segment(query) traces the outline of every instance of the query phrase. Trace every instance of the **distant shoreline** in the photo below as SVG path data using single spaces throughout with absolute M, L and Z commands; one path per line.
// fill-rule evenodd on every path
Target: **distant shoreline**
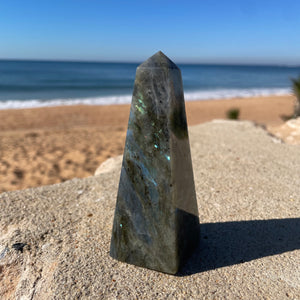
M 29 100 L 0 100 L 0 110 L 15 109 L 24 109 L 48 107 L 58 107 L 79 105 L 96 106 L 118 105 L 129 104 L 131 103 L 132 95 L 120 95 L 118 96 L 94 97 L 67 99 L 61 99 L 39 100 L 35 99 Z M 256 97 L 266 97 L 291 96 L 290 89 L 283 88 L 279 89 L 227 89 L 207 91 L 185 92 L 185 102 L 198 101 L 207 101 L 239 99 L 244 99 Z
M 0 109 L 0 130 L 9 130 L 13 128 L 24 129 L 32 129 L 49 128 L 53 127 L 58 128 L 62 126 L 65 128 L 76 126 L 104 126 L 127 126 L 130 104 L 126 103 L 101 105 L 87 105 L 79 103 L 72 105 L 62 105 L 39 107 L 20 108 L 12 109 Z M 283 123 L 282 116 L 292 114 L 294 102 L 294 96 L 290 94 L 284 95 L 276 95 L 252 97 L 236 97 L 228 99 L 209 99 L 185 101 L 185 104 L 187 113 L 188 125 L 194 125 L 209 121 L 218 118 L 227 118 L 226 113 L 230 108 L 236 108 L 240 110 L 240 120 L 249 120 L 267 125 L 278 125 Z M 68 118 L 72 115 L 72 121 Z

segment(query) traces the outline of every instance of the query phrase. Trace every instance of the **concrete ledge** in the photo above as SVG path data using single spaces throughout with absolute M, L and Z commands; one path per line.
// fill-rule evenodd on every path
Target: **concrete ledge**
M 109 257 L 109 247 L 121 159 L 112 160 L 108 170 L 96 176 L 84 179 L 76 179 L 60 184 L 38 188 L 0 194 L 0 299 L 7 299 L 166 299 L 298 299 L 300 292 L 300 147 L 277 143 L 262 129 L 249 122 L 232 122 L 207 123 L 190 128 L 190 139 L 201 227 L 201 242 L 199 248 L 178 276 L 172 276 L 118 262 Z

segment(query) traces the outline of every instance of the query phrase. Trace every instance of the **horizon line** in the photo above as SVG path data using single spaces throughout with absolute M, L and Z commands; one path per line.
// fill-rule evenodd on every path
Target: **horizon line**
M 32 62 L 55 62 L 78 63 L 114 63 L 135 64 L 140 64 L 144 61 L 109 60 L 95 60 L 73 59 L 53 59 L 39 58 L 35 59 L 31 58 L 0 58 L 0 61 L 14 61 L 27 62 L 25 61 Z M 234 66 L 263 66 L 284 67 L 299 68 L 300 64 L 292 63 L 272 63 L 268 62 L 264 63 L 258 62 L 247 62 L 249 63 L 241 62 L 202 62 L 198 61 L 192 62 L 188 61 L 179 61 L 175 64 L 188 65 L 211 65 Z

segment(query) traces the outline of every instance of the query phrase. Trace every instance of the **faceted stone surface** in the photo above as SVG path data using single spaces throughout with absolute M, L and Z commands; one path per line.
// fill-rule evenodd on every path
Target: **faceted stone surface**
M 160 51 L 140 65 L 137 69 L 121 172 L 111 242 L 110 255 L 117 260 L 171 274 L 177 273 L 179 269 L 199 242 L 199 221 L 188 135 L 181 75 L 179 68 Z

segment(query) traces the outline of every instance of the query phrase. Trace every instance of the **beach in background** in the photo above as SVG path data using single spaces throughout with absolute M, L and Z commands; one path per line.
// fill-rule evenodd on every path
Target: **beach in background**
M 97 167 L 108 158 L 122 153 L 124 145 L 132 92 L 136 69 L 139 63 L 115 63 L 44 61 L 2 61 L 0 63 L 0 192 L 58 183 L 76 177 L 82 178 L 93 175 Z M 231 65 L 203 64 L 179 64 L 183 78 L 188 124 L 190 126 L 216 119 L 225 119 L 230 109 L 238 109 L 240 120 L 251 120 L 271 129 L 282 124 L 285 116 L 291 116 L 293 109 L 293 98 L 291 94 L 291 78 L 295 78 L 300 72 L 300 67 L 281 66 Z
M 8 191 L 57 183 L 76 177 L 81 178 L 93 175 L 98 166 L 108 158 L 122 154 L 124 145 L 130 106 L 128 103 L 121 105 L 81 105 L 20 109 L 0 110 L 0 192 Z M 226 119 L 228 110 L 235 108 L 240 110 L 240 120 L 251 120 L 270 129 L 279 127 L 283 123 L 282 116 L 292 115 L 294 99 L 291 95 L 276 96 L 212 100 L 186 101 L 186 108 L 188 124 L 190 126 L 216 119 Z

